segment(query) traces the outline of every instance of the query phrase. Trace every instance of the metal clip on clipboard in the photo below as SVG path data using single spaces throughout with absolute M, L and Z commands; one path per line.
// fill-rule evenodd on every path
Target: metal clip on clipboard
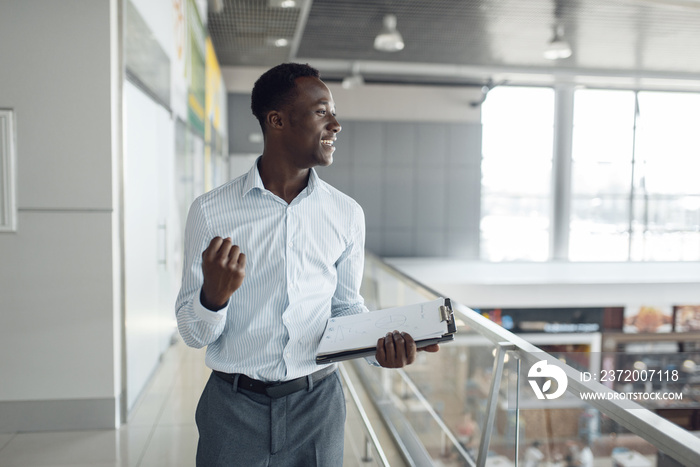
M 439 341 L 440 342 L 454 340 L 454 335 L 456 332 L 456 325 L 450 299 L 445 297 L 445 304 L 439 307 L 441 321 L 447 321 L 447 331 Z

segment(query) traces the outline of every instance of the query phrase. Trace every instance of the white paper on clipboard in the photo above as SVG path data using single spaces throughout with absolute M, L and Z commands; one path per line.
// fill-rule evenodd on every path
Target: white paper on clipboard
M 386 309 L 329 319 L 317 351 L 319 356 L 341 352 L 375 347 L 378 339 L 395 330 L 408 333 L 416 341 L 426 339 L 439 338 L 448 332 L 448 322 L 442 319 L 440 307 L 444 305 L 445 300 L 441 298 L 433 301 Z

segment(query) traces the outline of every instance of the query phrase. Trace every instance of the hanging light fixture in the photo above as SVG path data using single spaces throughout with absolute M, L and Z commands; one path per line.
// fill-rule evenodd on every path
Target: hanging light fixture
M 564 29 L 562 25 L 554 25 L 554 33 L 544 52 L 544 58 L 551 60 L 558 60 L 567 58 L 572 55 L 572 50 L 570 45 L 564 36 Z
M 351 89 L 356 88 L 361 86 L 365 84 L 363 77 L 358 74 L 345 77 L 342 82 L 342 87 L 345 89 Z
M 402 50 L 404 46 L 403 38 L 397 29 L 397 17 L 392 14 L 384 15 L 383 23 L 383 27 L 379 34 L 376 37 L 374 43 L 374 48 L 379 51 L 388 52 L 394 52 Z
M 359 66 L 359 62 L 354 62 L 352 68 L 351 75 L 344 78 L 342 82 L 342 87 L 345 89 L 351 89 L 359 87 L 364 85 L 365 83 L 363 76 L 360 73 Z

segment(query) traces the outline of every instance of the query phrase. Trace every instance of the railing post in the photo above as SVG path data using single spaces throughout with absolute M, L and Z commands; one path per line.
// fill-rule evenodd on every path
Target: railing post
M 381 374 L 383 394 L 383 399 L 388 399 L 390 394 L 392 393 L 392 372 L 388 371 L 382 371 Z
M 371 453 L 371 441 L 368 436 L 365 436 L 365 451 L 363 456 L 361 459 L 363 463 L 369 463 L 373 461 L 373 459 Z
M 519 354 L 516 357 L 516 383 L 515 406 L 516 415 L 515 424 L 515 454 L 514 467 L 518 467 L 519 463 L 519 455 L 520 433 L 520 413 L 519 409 L 520 395 L 520 388 L 521 366 L 521 360 Z
M 401 399 L 404 400 L 408 399 L 411 395 L 406 384 L 403 378 L 400 382 L 401 393 L 400 394 Z
M 514 344 L 507 342 L 499 342 L 496 346 L 497 351 L 494 360 L 492 377 L 486 409 L 486 420 L 482 429 L 481 438 L 477 462 L 477 467 L 485 467 L 495 418 L 495 414 L 498 402 L 499 390 L 503 372 L 506 352 L 507 350 L 515 348 Z

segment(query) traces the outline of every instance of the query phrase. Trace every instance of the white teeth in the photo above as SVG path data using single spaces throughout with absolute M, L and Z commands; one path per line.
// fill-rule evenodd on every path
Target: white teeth
M 332 146 L 334 142 L 333 140 L 321 140 L 322 144 L 327 145 L 328 145 Z

